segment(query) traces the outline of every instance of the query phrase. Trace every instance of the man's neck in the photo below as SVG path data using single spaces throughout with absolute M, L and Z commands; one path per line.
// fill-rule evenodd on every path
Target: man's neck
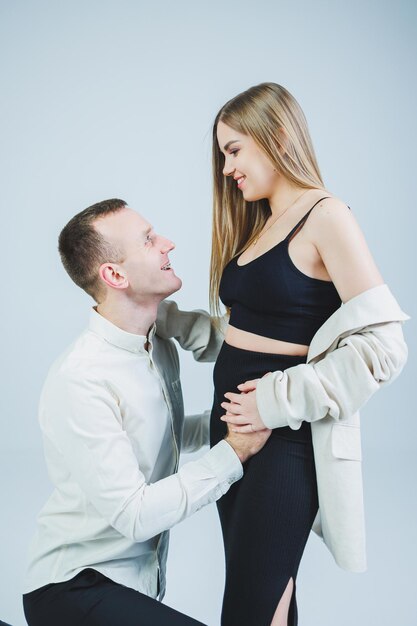
M 149 331 L 156 319 L 158 306 L 159 302 L 155 301 L 149 304 L 137 303 L 127 299 L 120 301 L 112 301 L 106 300 L 96 306 L 97 312 L 109 321 L 124 331 L 134 334 L 147 336 Z

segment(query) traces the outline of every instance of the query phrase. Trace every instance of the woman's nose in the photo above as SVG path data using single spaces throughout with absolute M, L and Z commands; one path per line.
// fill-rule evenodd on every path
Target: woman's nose
M 228 176 L 232 175 L 235 169 L 228 159 L 226 157 L 223 169 L 223 174 L 224 176 Z

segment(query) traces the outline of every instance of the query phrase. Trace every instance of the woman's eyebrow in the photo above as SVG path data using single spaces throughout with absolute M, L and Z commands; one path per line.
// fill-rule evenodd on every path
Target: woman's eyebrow
M 225 152 L 230 146 L 230 145 L 239 141 L 240 140 L 230 140 L 229 143 L 228 141 L 224 147 Z

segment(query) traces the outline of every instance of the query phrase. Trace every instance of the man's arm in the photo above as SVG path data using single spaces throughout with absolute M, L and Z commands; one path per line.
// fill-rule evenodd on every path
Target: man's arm
M 217 318 L 215 321 L 207 312 L 202 310 L 186 311 L 179 310 L 175 301 L 165 300 L 159 304 L 156 325 L 156 333 L 163 339 L 175 338 L 183 349 L 192 351 L 196 361 L 209 362 L 215 361 L 222 345 L 227 324 L 225 318 Z
M 201 414 L 189 415 L 185 417 L 182 437 L 181 452 L 188 453 L 196 452 L 204 446 L 209 445 L 209 427 L 211 410 L 208 410 Z
M 41 422 L 45 435 L 62 455 L 63 462 L 74 479 L 103 518 L 123 535 L 135 541 L 144 541 L 168 529 L 206 505 L 220 498 L 243 473 L 241 462 L 247 458 L 234 438 L 222 441 L 197 460 L 183 465 L 177 473 L 151 484 L 147 484 L 122 423 L 118 402 L 111 392 L 96 381 L 77 378 L 77 374 L 71 375 L 58 374 L 49 385 L 44 395 Z M 259 449 L 263 445 L 257 445 L 258 439 L 252 438 L 252 448 Z

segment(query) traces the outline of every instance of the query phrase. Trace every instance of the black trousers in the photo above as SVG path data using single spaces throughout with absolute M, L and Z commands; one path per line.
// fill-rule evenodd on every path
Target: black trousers
M 244 465 L 244 477 L 232 485 L 230 489 L 217 503 L 224 540 L 226 567 L 226 579 L 222 613 L 222 626 L 269 626 L 281 597 L 290 579 L 295 582 L 288 619 L 288 626 L 297 626 L 297 609 L 295 595 L 295 585 L 298 568 L 318 507 L 317 487 L 310 424 L 304 421 L 299 431 L 286 427 L 274 429 L 264 448 Z M 211 420 L 211 444 L 214 445 L 226 435 L 226 424 L 219 419 L 225 412 L 220 405 L 226 391 L 237 392 L 237 384 L 260 377 L 268 372 L 285 369 L 305 362 L 305 357 L 278 355 L 241 350 L 224 343 L 218 357 L 214 371 L 215 394 Z
M 92 569 L 86 569 L 69 581 L 47 585 L 23 596 L 23 601 L 25 616 L 29 626 L 192 626 L 204 626 L 202 623 L 184 615 L 144 594 L 118 584 Z

